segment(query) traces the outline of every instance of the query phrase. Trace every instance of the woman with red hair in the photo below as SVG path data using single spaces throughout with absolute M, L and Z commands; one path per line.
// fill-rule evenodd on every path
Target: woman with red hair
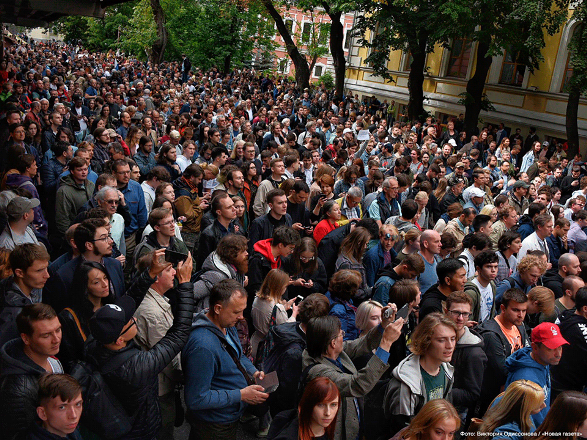
M 340 403 L 340 393 L 334 382 L 325 377 L 318 377 L 309 382 L 305 388 L 297 410 L 288 410 L 277 415 L 273 421 L 267 437 L 270 440 L 333 440 L 336 423 L 336 419 Z

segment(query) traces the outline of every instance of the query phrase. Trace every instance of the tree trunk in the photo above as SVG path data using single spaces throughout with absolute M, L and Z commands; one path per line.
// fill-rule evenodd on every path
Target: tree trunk
M 285 24 L 280 14 L 276 9 L 271 0 L 262 0 L 263 4 L 276 23 L 277 29 L 285 44 L 289 56 L 294 64 L 295 68 L 296 84 L 302 89 L 309 88 L 310 72 L 308 64 L 305 55 L 301 54 L 292 38 L 290 33 Z
M 346 62 L 343 45 L 344 35 L 344 28 L 341 21 L 342 12 L 332 12 L 329 6 L 326 2 L 322 2 L 323 6 L 331 19 L 330 36 L 330 49 L 333 60 L 335 75 L 335 99 L 337 102 L 342 100 L 342 98 L 344 91 L 344 82 L 346 70 Z
M 486 81 L 492 62 L 492 57 L 486 56 L 489 48 L 489 46 L 486 42 L 478 41 L 477 56 L 475 68 L 475 73 L 467 83 L 466 90 L 467 94 L 465 102 L 465 130 L 467 134 L 467 140 L 473 135 L 477 133 L 479 116 L 482 106 L 483 92 Z
M 569 88 L 569 94 L 566 112 L 566 133 L 568 145 L 567 157 L 572 158 L 579 150 L 578 120 L 577 122 L 579 103 L 581 94 L 578 87 L 574 86 Z
M 168 39 L 167 31 L 165 27 L 165 17 L 164 12 L 159 0 L 150 0 L 150 4 L 153 12 L 154 18 L 157 28 L 157 40 L 153 44 L 151 50 L 151 61 L 155 64 L 160 64 L 163 60 L 164 54 Z
M 410 71 L 408 79 L 409 101 L 408 104 L 408 117 L 410 121 L 413 121 L 422 118 L 424 114 L 423 101 L 424 95 L 423 90 L 424 72 L 426 56 L 426 38 L 420 38 L 418 46 L 410 49 L 413 59 L 410 67 Z

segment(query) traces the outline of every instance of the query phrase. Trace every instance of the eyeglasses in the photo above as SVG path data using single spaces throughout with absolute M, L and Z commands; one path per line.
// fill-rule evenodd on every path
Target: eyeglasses
M 119 335 L 119 337 L 123 335 L 129 331 L 133 326 L 137 325 L 137 322 L 133 315 L 132 319 L 132 323 Z
M 382 239 L 387 240 L 392 240 L 396 241 L 398 238 L 398 236 L 390 234 L 391 233 L 386 233 L 383 237 L 382 235 Z
M 110 233 L 106 236 L 100 237 L 91 241 L 95 242 L 100 241 L 108 242 L 108 240 L 113 240 L 113 239 Z
M 466 312 L 462 312 L 450 310 L 449 312 L 453 317 L 457 318 L 461 315 L 464 319 L 468 319 L 471 314 L 472 313 Z
M 300 256 L 300 260 L 303 261 L 307 262 L 312 261 L 314 261 L 316 257 L 314 256 L 310 257 L 306 257 Z
M 176 222 L 173 220 L 171 220 L 163 223 L 159 223 L 158 226 L 169 226 L 174 224 Z
M 113 199 L 111 200 L 104 200 L 104 202 L 105 202 L 112 205 L 117 205 L 119 204 L 119 200 L 117 199 Z

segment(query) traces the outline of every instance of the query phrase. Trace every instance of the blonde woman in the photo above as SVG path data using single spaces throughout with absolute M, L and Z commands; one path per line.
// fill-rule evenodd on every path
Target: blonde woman
M 426 403 L 418 413 L 412 420 L 408 427 L 404 428 L 394 436 L 391 440 L 429 440 L 438 439 L 449 440 L 454 438 L 454 435 L 460 427 L 461 421 L 457 412 L 453 405 L 445 399 L 435 399 Z
M 518 380 L 510 384 L 502 395 L 494 403 L 488 410 L 483 418 L 483 422 L 479 428 L 479 433 L 492 433 L 491 438 L 496 439 L 523 440 L 525 434 L 534 432 L 536 428 L 533 423 L 531 416 L 541 411 L 545 406 L 544 400 L 545 396 L 543 388 L 531 381 L 527 380 Z
M 253 302 L 251 314 L 255 331 L 251 339 L 253 357 L 257 357 L 257 352 L 260 342 L 264 340 L 269 330 L 273 315 L 276 325 L 286 322 L 294 322 L 298 313 L 298 307 L 294 304 L 296 297 L 287 302 L 282 299 L 287 289 L 290 279 L 287 273 L 278 269 L 271 269 L 265 278 Z M 287 311 L 292 309 L 292 315 L 288 318 Z

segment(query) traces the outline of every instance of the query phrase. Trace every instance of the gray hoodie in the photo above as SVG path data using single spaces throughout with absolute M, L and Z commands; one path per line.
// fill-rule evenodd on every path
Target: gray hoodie
M 420 356 L 411 354 L 400 362 L 398 366 L 393 370 L 391 379 L 388 384 L 384 399 L 384 409 L 386 417 L 392 419 L 391 423 L 394 430 L 393 432 L 397 432 L 409 424 L 410 420 L 414 417 L 427 401 L 427 395 L 424 382 L 420 369 Z M 451 401 L 451 392 L 454 381 L 454 368 L 448 363 L 441 363 L 446 376 L 446 386 L 443 398 Z
M 195 310 L 195 314 L 209 307 L 209 298 L 212 287 L 217 283 L 225 279 L 233 279 L 243 284 L 244 282 L 244 276 L 238 273 L 235 267 L 222 261 L 215 251 L 207 257 L 202 266 L 202 272 L 194 284 L 194 296 L 196 303 Z

